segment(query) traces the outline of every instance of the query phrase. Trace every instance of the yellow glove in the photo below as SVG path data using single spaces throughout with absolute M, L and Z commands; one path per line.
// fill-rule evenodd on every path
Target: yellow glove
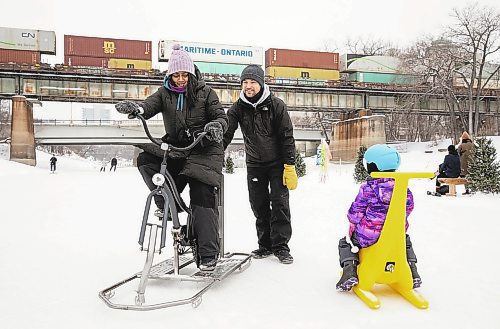
M 298 178 L 296 173 L 295 166 L 293 165 L 284 164 L 283 181 L 283 185 L 288 187 L 287 188 L 290 190 L 292 190 L 296 189 L 298 182 Z

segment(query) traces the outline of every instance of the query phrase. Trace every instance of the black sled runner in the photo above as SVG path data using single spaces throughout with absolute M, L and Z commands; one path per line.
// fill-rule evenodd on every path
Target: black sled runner
M 161 147 L 164 152 L 160 173 L 153 175 L 153 181 L 158 187 L 148 195 L 142 221 L 139 237 L 139 244 L 142 251 L 146 251 L 146 260 L 142 270 L 122 280 L 99 292 L 99 296 L 110 308 L 126 310 L 151 310 L 187 304 L 197 307 L 201 303 L 203 294 L 215 284 L 223 280 L 233 272 L 245 270 L 251 263 L 251 255 L 244 253 L 224 253 L 224 227 L 223 180 L 218 191 L 219 234 L 220 256 L 214 271 L 202 271 L 197 268 L 200 261 L 197 251 L 197 243 L 191 228 L 191 210 L 184 202 L 178 192 L 174 180 L 167 170 L 167 164 L 168 153 L 173 150 L 190 150 L 200 142 L 206 133 L 202 133 L 194 140 L 192 144 L 184 148 L 178 148 L 162 142 L 151 136 L 145 120 L 142 116 L 138 115 L 150 140 Z M 155 254 L 161 254 L 166 242 L 167 228 L 168 223 L 172 226 L 171 230 L 173 245 L 173 256 L 153 265 Z M 159 218 L 150 215 L 151 203 L 155 195 L 159 195 L 165 199 L 165 207 L 163 216 Z M 177 206 L 188 215 L 186 225 L 180 225 Z M 149 296 L 146 301 L 146 288 Z M 165 296 L 169 296 L 169 300 L 165 300 Z

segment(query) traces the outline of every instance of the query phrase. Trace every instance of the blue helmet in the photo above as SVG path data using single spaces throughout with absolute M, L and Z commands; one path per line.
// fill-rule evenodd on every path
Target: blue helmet
M 368 164 L 372 163 L 376 165 L 376 166 L 379 171 L 384 171 L 397 170 L 400 165 L 400 156 L 397 150 L 385 144 L 375 144 L 368 148 L 365 153 L 364 158 Z

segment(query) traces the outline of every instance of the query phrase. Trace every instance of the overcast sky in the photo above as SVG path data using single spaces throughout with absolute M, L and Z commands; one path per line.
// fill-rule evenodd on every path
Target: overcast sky
M 153 57 L 156 62 L 156 47 L 159 39 L 165 39 L 239 45 L 282 48 L 312 50 L 332 50 L 344 52 L 346 39 L 362 37 L 388 40 L 403 46 L 426 34 L 437 34 L 445 25 L 450 23 L 450 14 L 453 8 L 461 8 L 473 2 L 464 0 L 421 0 L 417 1 L 397 0 L 324 0 L 290 1 L 257 0 L 249 1 L 228 0 L 214 1 L 182 0 L 142 1 L 89 0 L 79 1 L 57 0 L 19 0 L 2 2 L 0 26 L 55 31 L 57 39 L 57 54 L 55 62 L 63 62 L 63 34 L 146 40 L 153 41 Z M 482 0 L 479 4 L 493 6 L 498 9 L 497 0 Z

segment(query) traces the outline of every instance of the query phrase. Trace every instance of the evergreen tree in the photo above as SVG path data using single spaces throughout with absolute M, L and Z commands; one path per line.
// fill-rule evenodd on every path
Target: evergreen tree
M 231 157 L 232 156 L 228 156 L 226 160 L 225 167 L 225 172 L 229 174 L 233 174 L 234 172 L 234 163 Z
M 295 156 L 295 166 L 296 172 L 298 177 L 302 177 L 305 176 L 306 172 L 306 165 L 299 151 L 297 150 L 296 149 Z
M 496 150 L 492 144 L 491 140 L 484 137 L 475 140 L 475 145 L 470 159 L 468 171 L 469 173 L 466 177 L 469 183 L 469 187 L 472 192 L 476 192 L 478 191 L 486 193 L 500 193 L 500 165 L 498 161 L 496 161 Z
M 363 163 L 363 161 L 364 155 L 367 149 L 364 145 L 361 145 L 357 153 L 357 159 L 355 165 L 354 173 L 353 176 L 356 183 L 360 183 L 366 181 L 368 177 L 370 177 Z

